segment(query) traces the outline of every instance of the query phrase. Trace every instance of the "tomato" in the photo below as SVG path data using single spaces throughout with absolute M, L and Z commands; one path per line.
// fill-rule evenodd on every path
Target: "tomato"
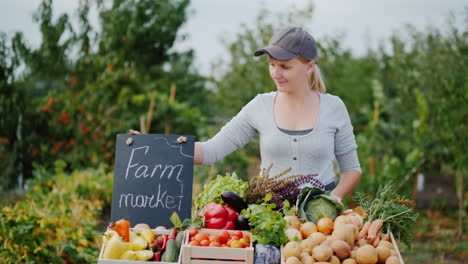
M 200 242 L 196 241 L 190 241 L 189 245 L 192 246 L 200 246 Z
M 209 240 L 211 242 L 217 241 L 217 236 L 212 234 L 210 234 L 209 237 L 208 241 Z
M 197 233 L 198 235 L 198 229 L 194 228 L 193 228 L 189 230 L 189 237 L 191 238 L 195 236 Z
M 221 247 L 221 244 L 219 242 L 213 241 L 215 242 L 211 242 L 209 245 L 209 247 Z
M 209 246 L 210 242 L 209 240 L 204 240 L 200 242 L 200 246 Z
M 221 244 L 225 244 L 230 239 L 230 235 L 228 231 L 221 231 L 216 234 L 217 238 L 217 241 L 221 243 Z
M 233 248 L 241 248 L 243 247 L 241 242 L 239 240 L 235 240 L 233 241 L 232 241 L 230 245 L 232 249 Z
M 232 235 L 231 238 L 233 240 L 238 240 L 241 238 L 235 235 Z
M 249 235 L 245 235 L 244 238 L 248 239 L 246 240 L 249 241 L 250 243 L 251 239 Z
M 243 248 L 248 247 L 250 246 L 250 242 L 244 237 L 245 238 L 241 238 L 239 241 L 241 242 Z
M 209 235 L 206 233 L 200 233 L 196 234 L 193 238 L 193 240 L 200 242 L 204 240 L 208 240 L 209 239 Z
M 232 233 L 233 236 L 237 236 L 238 238 L 242 238 L 243 236 L 243 235 L 242 231 L 237 230 Z

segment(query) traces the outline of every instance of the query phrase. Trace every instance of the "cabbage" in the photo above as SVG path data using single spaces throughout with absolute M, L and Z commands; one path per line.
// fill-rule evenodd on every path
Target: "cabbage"
M 339 215 L 340 215 L 343 209 L 343 206 L 331 197 L 329 193 L 321 189 L 314 187 L 304 187 L 301 191 L 297 199 L 296 205 L 298 210 L 299 218 L 303 221 L 309 221 L 317 223 L 319 219 L 323 217 L 327 217 L 333 220 Z

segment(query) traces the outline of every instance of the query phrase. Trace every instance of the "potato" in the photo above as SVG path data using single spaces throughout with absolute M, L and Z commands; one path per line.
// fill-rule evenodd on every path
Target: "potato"
M 285 231 L 286 236 L 288 237 L 289 241 L 293 241 L 302 240 L 303 238 L 300 231 L 298 229 L 292 228 L 287 228 Z
M 328 246 L 324 245 L 320 245 L 315 247 L 314 248 L 312 254 L 313 258 L 318 261 L 328 261 L 333 254 L 333 253 L 332 249 Z
M 393 249 L 389 250 L 391 251 L 391 256 L 398 256 L 397 252 L 395 252 L 397 251 Z
M 385 262 L 385 264 L 400 264 L 399 258 L 396 256 L 390 256 L 390 258 L 389 256 Z
M 378 260 L 377 251 L 373 246 L 369 245 L 364 245 L 357 250 L 356 255 L 356 260 L 358 264 L 376 264 Z
M 303 252 L 301 251 L 299 259 L 301 259 L 306 256 L 310 256 L 311 255 L 307 252 Z
M 358 239 L 356 243 L 358 247 L 362 247 L 364 245 L 368 244 L 368 241 L 365 239 Z
M 286 228 L 294 228 L 299 230 L 301 226 L 301 224 L 297 216 L 293 215 L 288 215 L 290 216 L 284 216 L 284 220 L 285 220 L 287 225 Z
M 136 224 L 134 227 L 134 228 L 139 229 L 151 229 L 150 226 L 144 223 L 138 223 L 140 224 Z
M 363 219 L 359 214 L 352 212 L 354 213 L 352 213 L 348 215 L 347 216 L 351 223 L 357 226 L 358 230 L 361 229 L 361 228 L 363 224 Z
M 379 242 L 379 246 L 384 246 L 390 249 L 394 249 L 394 247 L 392 243 L 388 241 L 384 240 L 383 240 Z
M 285 264 L 303 264 L 297 257 L 293 256 L 288 258 L 287 257 Z
M 321 243 L 321 245 L 326 245 L 330 247 L 331 247 L 331 243 L 333 242 L 332 236 L 330 235 L 328 236 L 326 236 L 326 240 Z
M 350 258 L 343 260 L 344 261 L 340 264 L 357 264 L 355 260 L 356 259 L 351 258 Z
M 303 256 L 305 257 L 301 257 L 301 259 L 300 259 L 303 264 L 314 264 L 316 263 L 313 257 L 311 256 Z
M 333 241 L 342 240 L 349 244 L 350 247 L 354 246 L 355 236 L 355 232 L 357 232 L 357 228 L 355 225 L 351 224 L 342 224 L 344 225 L 340 225 L 332 232 Z
M 300 254 L 300 245 L 298 242 L 292 241 L 286 244 L 283 249 L 284 258 L 286 259 L 290 257 L 294 257 L 299 258 Z
M 337 258 L 339 257 L 333 256 L 332 256 L 329 262 L 332 264 L 340 264 L 341 263 L 339 259 Z
M 315 232 L 311 234 L 309 238 L 311 238 L 314 242 L 315 243 L 318 245 L 319 245 L 327 239 L 327 238 L 323 233 L 319 232 Z
M 300 230 L 302 237 L 306 238 L 310 236 L 312 233 L 317 232 L 317 225 L 316 227 L 315 223 L 308 221 L 301 225 Z
M 314 247 L 318 245 L 313 239 L 309 238 L 306 239 L 300 242 L 300 248 L 301 252 L 305 252 L 309 254 L 309 255 L 312 254 L 312 251 Z
M 351 250 L 349 244 L 344 241 L 340 240 L 338 240 L 333 242 L 332 241 L 331 248 L 334 253 L 335 253 L 338 258 L 342 260 L 348 258 L 350 255 Z
M 336 217 L 334 221 L 334 228 L 336 229 L 338 226 L 346 224 L 352 224 L 352 223 L 348 217 L 344 215 L 339 215 L 341 216 Z
M 357 249 L 353 249 L 355 250 L 351 250 L 350 255 L 350 256 L 352 259 L 356 259 L 356 255 Z
M 384 246 L 379 246 L 375 249 L 377 250 L 378 260 L 379 262 L 384 263 L 386 260 L 391 254 L 390 249 Z

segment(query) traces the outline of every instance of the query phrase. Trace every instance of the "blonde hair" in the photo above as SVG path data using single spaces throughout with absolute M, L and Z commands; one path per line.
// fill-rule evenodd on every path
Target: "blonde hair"
M 321 71 L 317 65 L 316 63 L 314 66 L 314 71 L 310 74 L 309 79 L 309 84 L 311 89 L 318 92 L 323 94 L 326 93 L 326 88 Z

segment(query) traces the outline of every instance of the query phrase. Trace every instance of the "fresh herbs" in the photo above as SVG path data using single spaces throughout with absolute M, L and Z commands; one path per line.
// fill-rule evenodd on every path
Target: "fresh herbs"
M 289 180 L 285 186 L 280 188 L 276 188 L 271 201 L 277 205 L 277 209 L 282 209 L 284 201 L 289 201 L 290 204 L 296 204 L 297 198 L 300 193 L 302 188 L 306 186 L 311 187 L 316 187 L 320 189 L 324 189 L 325 187 L 320 181 L 316 179 L 317 174 L 311 174 L 307 175 L 303 175 L 293 179 L 294 180 Z
M 283 217 L 283 212 L 275 210 L 276 206 L 274 203 L 268 203 L 272 196 L 270 193 L 265 196 L 264 202 L 260 204 L 250 204 L 248 208 L 242 211 L 242 215 L 249 219 L 249 224 L 254 228 L 249 231 L 252 233 L 252 239 L 261 244 L 269 244 L 278 247 L 288 242 L 288 239 L 284 231 L 286 226 L 286 222 Z M 289 209 L 287 204 L 285 204 L 285 209 Z
M 285 176 L 291 171 L 291 167 L 285 170 L 277 175 L 270 177 L 270 171 L 273 165 L 271 164 L 267 169 L 264 169 L 262 173 L 253 177 L 249 182 L 249 187 L 247 191 L 247 203 L 261 203 L 266 194 L 271 193 L 275 194 L 280 190 L 285 189 L 289 185 L 290 181 L 304 175 L 293 175 Z
M 367 220 L 372 221 L 376 219 L 381 219 L 384 223 L 382 229 L 385 233 L 392 232 L 395 237 L 403 242 L 408 246 L 411 247 L 411 238 L 416 222 L 418 215 L 413 211 L 414 203 L 412 200 L 406 199 L 400 196 L 393 190 L 393 186 L 389 184 L 379 186 L 375 197 L 369 197 L 362 193 L 356 193 L 355 198 L 355 202 L 363 207 L 365 211 L 368 215 Z

